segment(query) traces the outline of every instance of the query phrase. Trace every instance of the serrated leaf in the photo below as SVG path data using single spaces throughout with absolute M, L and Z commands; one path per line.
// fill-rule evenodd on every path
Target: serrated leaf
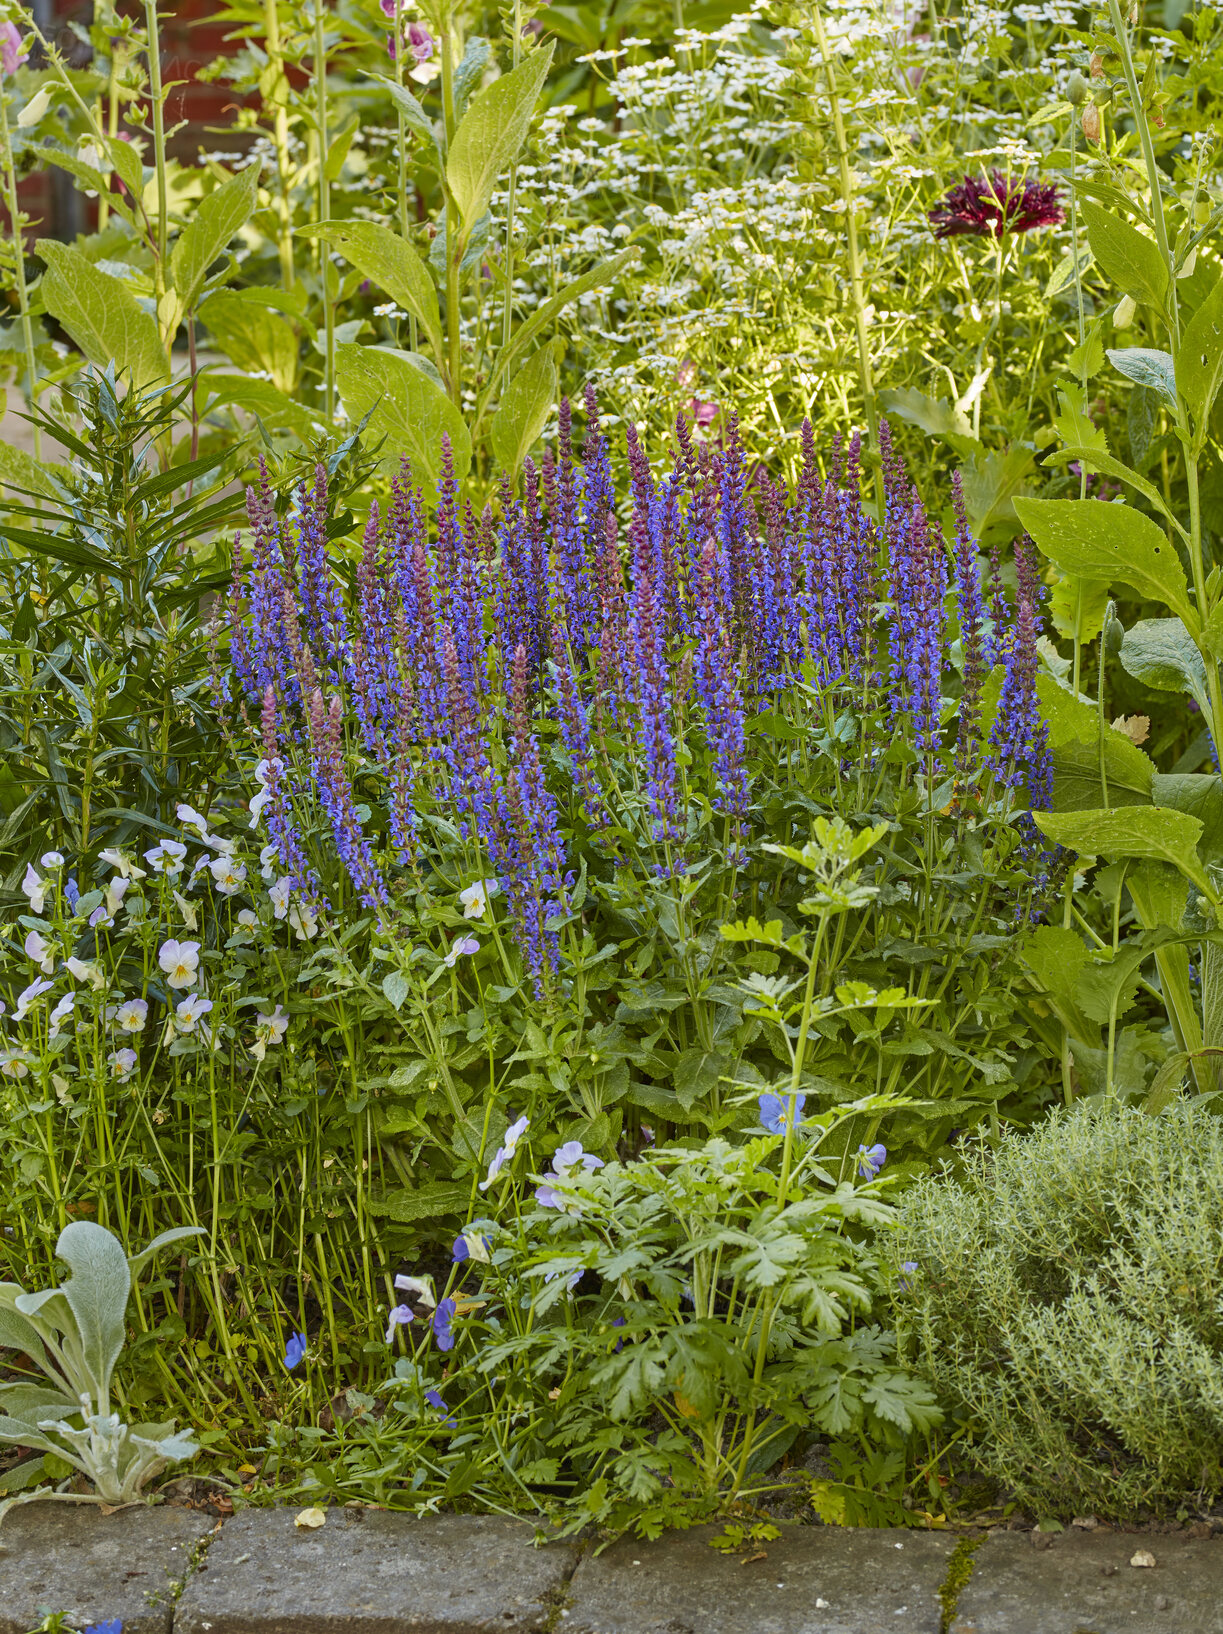
M 402 1188 L 389 1192 L 381 1198 L 369 1200 L 368 1208 L 376 1216 L 389 1218 L 399 1223 L 412 1223 L 418 1220 L 433 1218 L 464 1211 L 470 1199 L 470 1187 L 461 1184 L 437 1181 L 424 1184 L 414 1188 Z
M 885 389 L 879 393 L 880 405 L 886 414 L 894 414 L 932 435 L 956 435 L 971 436 L 971 424 L 966 415 L 946 400 L 932 398 L 914 388 Z
M 366 435 L 373 441 L 384 436 L 383 461 L 397 465 L 401 456 L 407 453 L 418 481 L 436 484 L 441 472 L 441 441 L 443 434 L 449 435 L 456 478 L 463 480 L 471 461 L 471 440 L 461 413 L 441 389 L 404 354 L 394 350 L 347 343 L 336 348 L 336 378 L 342 401 L 354 422 L 370 414 Z
M 113 363 L 138 390 L 169 380 L 169 365 L 155 319 L 141 307 L 129 288 L 120 280 L 98 268 L 76 248 L 47 239 L 39 239 L 34 250 L 48 264 L 40 285 L 46 308 L 58 319 L 89 361 L 103 368 Z
M 384 977 L 381 985 L 383 993 L 394 1009 L 400 1010 L 406 1001 L 410 991 L 409 984 L 403 973 L 397 970 L 393 970 Z

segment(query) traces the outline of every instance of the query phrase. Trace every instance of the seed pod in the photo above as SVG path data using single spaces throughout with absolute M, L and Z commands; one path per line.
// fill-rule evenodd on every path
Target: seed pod
M 1099 143 L 1101 135 L 1101 120 L 1099 108 L 1093 104 L 1089 104 L 1084 107 L 1081 117 L 1081 126 L 1084 137 L 1090 142 Z
M 1079 107 L 1086 101 L 1089 90 L 1089 84 L 1085 77 L 1076 70 L 1070 75 L 1066 88 L 1067 99 L 1074 107 Z
M 1104 58 L 1099 52 L 1093 53 L 1089 61 L 1089 71 L 1091 78 L 1096 80 L 1104 78 Z

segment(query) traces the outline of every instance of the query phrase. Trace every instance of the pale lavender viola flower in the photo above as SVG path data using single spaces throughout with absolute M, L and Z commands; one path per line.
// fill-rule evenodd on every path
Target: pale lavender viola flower
M 536 1189 L 535 1198 L 539 1206 L 564 1212 L 575 1212 L 575 1205 L 562 1193 L 555 1188 L 570 1179 L 572 1171 L 579 1166 L 588 1173 L 604 1166 L 604 1160 L 591 1153 L 585 1152 L 579 1140 L 573 1140 L 563 1144 L 554 1155 L 552 1169 L 543 1175 L 543 1183 Z
M 759 1120 L 763 1127 L 771 1133 L 779 1135 L 784 1134 L 790 1113 L 790 1096 L 767 1092 L 758 1097 Z M 806 1098 L 805 1094 L 800 1092 L 793 1097 L 795 1122 L 801 1120 Z
M 529 1117 L 524 1114 L 507 1128 L 503 1144 L 499 1147 L 492 1160 L 485 1181 L 479 1183 L 479 1189 L 484 1192 L 494 1183 L 505 1164 L 512 1158 L 523 1135 L 529 1125 Z
M 887 1147 L 877 1143 L 868 1148 L 861 1143 L 858 1149 L 858 1159 L 857 1166 L 859 1175 L 867 1180 L 875 1178 L 885 1164 L 887 1157 Z
M 391 1344 L 397 1327 L 406 1325 L 414 1320 L 414 1313 L 408 1305 L 401 1304 L 391 1309 L 386 1334 L 386 1344 Z
M 138 1059 L 136 1051 L 130 1048 L 124 1048 L 109 1054 L 108 1062 L 115 1076 L 117 1082 L 125 1082 L 131 1077 L 136 1068 Z

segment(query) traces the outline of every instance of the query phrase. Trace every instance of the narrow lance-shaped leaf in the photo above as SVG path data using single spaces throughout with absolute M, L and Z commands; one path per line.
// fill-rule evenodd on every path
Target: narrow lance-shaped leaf
M 520 151 L 551 63 L 554 47 L 552 43 L 532 53 L 521 65 L 480 92 L 473 99 L 452 141 L 446 167 L 447 183 L 461 213 L 463 237 L 486 210 L 499 177 Z
M 200 201 L 191 220 L 177 239 L 171 252 L 169 266 L 170 280 L 182 314 L 189 312 L 197 300 L 208 270 L 250 218 L 257 201 L 259 166 L 252 165 L 228 180 Z
M 1215 283 L 1192 317 L 1183 334 L 1178 362 L 1180 390 L 1195 423 L 1198 442 L 1204 440 L 1207 422 L 1214 399 L 1223 380 L 1223 277 Z

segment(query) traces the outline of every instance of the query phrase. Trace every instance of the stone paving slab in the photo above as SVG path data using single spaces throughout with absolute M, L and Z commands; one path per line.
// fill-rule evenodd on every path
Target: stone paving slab
M 938 1596 L 956 1540 L 945 1535 L 881 1530 L 785 1526 L 780 1539 L 767 1544 L 763 1561 L 723 1555 L 709 1547 L 709 1539 L 724 1529 L 710 1526 L 671 1534 L 652 1544 L 623 1540 L 597 1556 L 586 1555 L 575 1574 L 560 1626 L 569 1634 L 940 1634 L 941 1608 Z
M 1223 1540 L 1126 1533 L 1069 1531 L 1055 1535 L 1049 1548 L 1034 1548 L 1031 1534 L 995 1533 L 975 1553 L 973 1574 L 959 1598 L 951 1634 L 1223 1634 Z M 1156 1558 L 1154 1568 L 1129 1565 L 1138 1550 L 1147 1550 Z
M 558 1602 L 579 1555 L 577 1545 L 533 1546 L 534 1530 L 528 1523 L 489 1517 L 437 1516 L 420 1519 L 391 1512 L 329 1509 L 325 1525 L 315 1531 L 296 1528 L 297 1508 L 249 1509 L 227 1521 L 177 1607 L 173 1634 L 433 1634 L 532 1634 L 555 1619 Z
M 169 1634 L 174 1596 L 189 1574 L 192 1554 L 217 1524 L 214 1519 L 182 1509 L 141 1507 L 103 1515 L 97 1506 L 38 1502 L 12 1509 L 0 1527 L 0 1634 L 25 1634 L 41 1622 L 46 1612 L 67 1612 L 69 1625 L 77 1628 L 119 1617 L 127 1634 Z

